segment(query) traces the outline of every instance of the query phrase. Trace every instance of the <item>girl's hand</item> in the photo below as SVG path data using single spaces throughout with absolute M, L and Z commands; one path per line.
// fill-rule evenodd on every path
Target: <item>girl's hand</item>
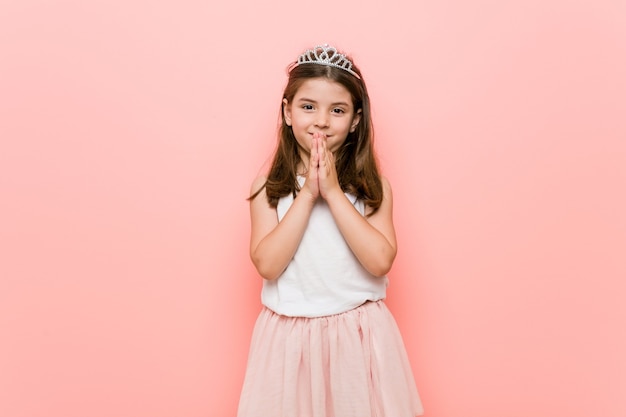
M 325 135 L 321 135 L 321 137 L 317 142 L 317 153 L 319 160 L 319 167 L 318 172 L 319 180 L 319 191 L 321 196 L 325 199 L 333 192 L 342 192 L 338 180 L 334 156 L 327 146 L 327 140 Z
M 307 176 L 305 182 L 301 191 L 308 192 L 312 200 L 316 200 L 320 196 L 319 181 L 319 176 L 318 171 L 320 156 L 318 149 L 318 143 L 321 141 L 319 132 L 313 135 L 311 146 L 309 161 L 309 166 Z

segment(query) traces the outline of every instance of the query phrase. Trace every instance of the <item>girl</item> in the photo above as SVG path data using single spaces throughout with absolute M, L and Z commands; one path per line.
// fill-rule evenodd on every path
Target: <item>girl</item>
M 304 52 L 289 68 L 289 79 L 283 95 L 278 147 L 268 174 L 253 181 L 250 200 L 251 214 L 251 259 L 263 280 L 262 301 L 264 307 L 255 325 L 245 379 L 239 405 L 238 417 L 415 417 L 423 412 L 402 340 L 395 322 L 384 303 L 388 273 L 396 254 L 396 240 L 392 218 L 392 196 L 390 184 L 379 173 L 373 149 L 373 135 L 369 98 L 362 75 L 350 58 L 325 44 Z

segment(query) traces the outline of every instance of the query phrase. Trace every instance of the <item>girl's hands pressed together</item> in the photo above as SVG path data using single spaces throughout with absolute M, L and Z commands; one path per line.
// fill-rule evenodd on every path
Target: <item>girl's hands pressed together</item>
M 341 191 L 338 180 L 333 152 L 328 149 L 326 135 L 322 133 L 314 133 L 311 143 L 308 172 L 305 183 L 302 190 L 308 193 L 314 201 L 319 196 L 325 199 L 334 191 Z
M 324 134 L 320 134 L 320 138 L 317 142 L 317 153 L 319 157 L 319 165 L 318 169 L 319 187 L 320 195 L 326 200 L 330 194 L 338 191 L 342 193 L 339 183 L 335 163 L 334 155 L 328 148 L 327 138 Z
M 319 160 L 320 158 L 318 150 L 318 142 L 320 141 L 319 134 L 315 133 L 312 138 L 310 154 L 309 159 L 309 165 L 306 179 L 301 192 L 304 191 L 309 193 L 312 200 L 316 200 L 320 194 L 319 186 L 318 175 Z

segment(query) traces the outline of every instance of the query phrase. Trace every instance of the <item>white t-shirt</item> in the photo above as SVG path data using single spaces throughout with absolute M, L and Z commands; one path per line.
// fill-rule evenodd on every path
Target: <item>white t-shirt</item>
M 371 274 L 362 266 L 349 247 L 338 229 L 327 203 L 321 197 L 314 206 L 304 235 L 294 256 L 281 276 L 275 280 L 263 280 L 262 303 L 271 310 L 282 315 L 297 317 L 318 317 L 342 313 L 358 306 L 369 300 L 374 301 L 386 298 L 387 276 L 377 277 Z M 291 194 L 280 199 L 277 206 L 278 218 L 280 222 L 293 202 Z M 365 212 L 365 204 L 350 193 L 346 195 L 362 216 Z

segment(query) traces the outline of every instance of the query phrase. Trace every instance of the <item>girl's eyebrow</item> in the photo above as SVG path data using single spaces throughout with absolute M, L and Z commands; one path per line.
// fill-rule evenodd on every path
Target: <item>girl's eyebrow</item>
M 314 104 L 318 104 L 317 103 L 316 101 L 305 97 L 302 97 L 297 100 L 300 102 L 309 102 Z M 334 102 L 336 103 L 331 103 L 332 106 L 336 106 L 339 105 L 348 106 L 348 103 L 344 102 Z

